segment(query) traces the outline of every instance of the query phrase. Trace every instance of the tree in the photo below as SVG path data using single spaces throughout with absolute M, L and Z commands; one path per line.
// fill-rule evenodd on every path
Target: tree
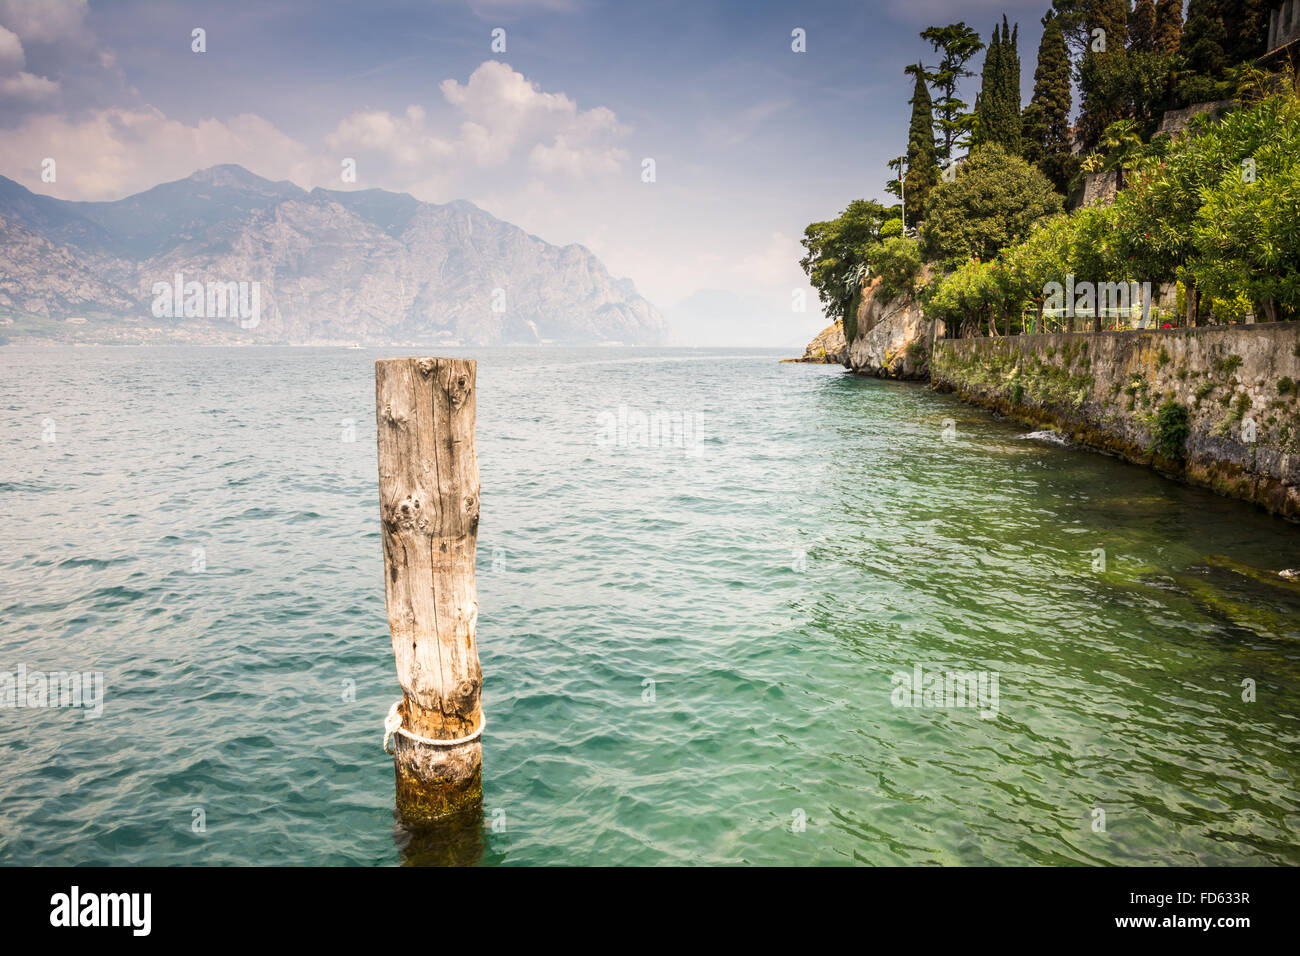
M 1095 148 L 1103 131 L 1111 123 L 1127 115 L 1129 78 L 1124 43 L 1127 36 L 1128 0 L 1093 0 L 1088 9 L 1086 22 L 1091 44 L 1080 63 L 1078 79 L 1081 92 L 1081 113 L 1079 124 L 1083 147 L 1087 150 Z
M 1051 12 L 1059 23 L 1069 51 L 1072 63 L 1079 61 L 1089 50 L 1091 39 L 1088 30 L 1088 16 L 1093 0 L 1052 0 Z
M 906 160 L 907 166 L 904 185 L 904 209 L 909 211 L 913 222 L 919 222 L 923 215 L 926 201 L 932 188 L 938 179 L 935 150 L 932 103 L 926 80 L 926 75 L 923 65 L 919 63 L 906 69 L 915 79 L 913 96 L 911 100 L 912 111 Z
M 1228 43 L 1227 28 L 1223 14 L 1224 0 L 1190 0 L 1180 45 L 1180 52 L 1186 61 L 1201 75 L 1216 78 L 1221 76 L 1229 61 L 1225 47 Z
M 1225 53 L 1231 66 L 1256 60 L 1266 52 L 1269 13 L 1267 0 L 1237 0 L 1237 2 L 1225 4 L 1223 12 L 1228 42 L 1225 46 Z
M 1034 93 L 1024 115 L 1023 132 L 1025 157 L 1039 166 L 1059 190 L 1064 193 L 1068 179 L 1063 158 L 1070 156 L 1070 135 L 1068 119 L 1072 103 L 1069 54 L 1059 17 L 1049 11 L 1044 20 L 1044 31 L 1039 45 L 1035 75 Z
M 1020 157 L 1010 154 L 995 143 L 976 148 L 953 182 L 940 182 L 932 192 L 925 221 L 920 230 L 922 252 L 927 261 L 938 262 L 946 268 L 953 268 L 970 258 L 990 259 L 1015 238 L 1025 235 L 1036 220 L 1062 210 L 1062 200 L 1045 176 Z
M 1012 153 L 1019 153 L 1021 148 L 1022 128 L 1019 87 L 1020 65 L 1017 47 L 1018 25 L 1015 31 L 1010 30 L 1005 15 L 1001 27 L 995 26 L 993 39 L 989 45 L 982 72 L 981 91 L 976 106 L 974 141 L 976 145 L 995 143 Z
M 1155 52 L 1157 15 L 1154 0 L 1138 0 L 1128 20 L 1128 52 Z
M 942 51 L 943 55 L 936 70 L 926 77 L 938 95 L 933 104 L 938 135 L 937 158 L 945 163 L 951 159 L 954 147 L 961 148 L 968 146 L 973 115 L 965 102 L 957 98 L 957 88 L 961 80 L 974 75 L 965 64 L 984 47 L 978 33 L 963 22 L 940 27 L 932 26 L 921 32 L 920 36 L 931 43 L 935 53 Z
M 1183 0 L 1158 0 L 1156 6 L 1155 51 L 1165 54 L 1173 54 L 1178 52 L 1183 24 Z
M 1122 47 L 1128 35 L 1128 17 L 1129 13 L 1127 0 L 1091 0 L 1087 21 L 1092 38 L 1096 38 L 1098 29 L 1103 31 L 1108 50 Z
M 1002 53 L 1001 74 L 999 80 L 999 98 L 998 111 L 1001 134 L 997 140 L 1008 152 L 1019 154 L 1022 148 L 1021 97 L 1021 64 L 1018 52 L 1018 22 L 1012 29 L 1008 38 L 1006 15 L 1002 23 L 1004 44 Z
M 881 241 L 882 231 L 888 222 L 899 218 L 898 206 L 888 207 L 871 200 L 854 200 L 836 219 L 811 224 L 806 228 L 801 243 L 807 251 L 800 264 L 830 316 L 837 318 L 847 318 L 848 306 L 853 299 L 864 267 L 868 266 Z

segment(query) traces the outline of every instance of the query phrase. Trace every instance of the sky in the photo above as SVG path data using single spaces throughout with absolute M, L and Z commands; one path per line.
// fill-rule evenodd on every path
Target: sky
M 310 188 L 385 188 L 439 203 L 463 198 L 553 244 L 582 243 L 665 313 L 680 345 L 792 345 L 804 343 L 826 323 L 798 263 L 804 226 L 833 217 L 854 198 L 886 199 L 887 162 L 905 150 L 912 82 L 903 67 L 937 59 L 920 30 L 963 20 L 987 38 L 1003 13 L 1020 24 L 1023 96 L 1028 99 L 1046 0 L 887 0 L 846 3 L 599 2 L 595 0 L 277 0 L 0 0 L 0 172 L 37 192 L 78 200 L 116 199 L 219 163 L 238 163 L 260 175 Z M 42 160 L 56 159 L 57 181 L 41 182 Z M 355 160 L 356 183 L 343 182 L 343 160 Z M 805 31 L 805 52 L 793 51 L 795 29 Z M 205 52 L 193 51 L 195 29 L 204 30 Z M 973 102 L 979 79 L 974 76 L 961 91 Z M 643 181 L 646 159 L 654 160 L 654 182 Z M 808 310 L 796 311 L 802 289 Z

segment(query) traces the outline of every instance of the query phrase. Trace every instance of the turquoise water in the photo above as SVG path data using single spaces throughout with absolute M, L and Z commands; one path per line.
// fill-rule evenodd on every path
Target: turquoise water
M 777 365 L 778 353 L 591 349 L 475 350 L 479 444 L 482 485 L 478 578 L 485 710 L 483 815 L 414 839 L 394 825 L 391 759 L 380 750 L 383 716 L 398 693 L 384 610 L 374 442 L 372 351 L 320 349 L 0 349 L 0 669 L 103 671 L 103 716 L 72 709 L 0 709 L 0 863 L 316 864 L 1061 863 L 1218 864 L 1299 863 L 1300 590 L 1262 572 L 1300 566 L 1300 527 L 1101 456 L 1050 443 L 921 387 L 853 378 L 834 367 Z M 996 716 L 968 708 L 895 707 L 892 675 L 916 668 L 997 674 Z M 685 442 L 619 443 L 620 405 L 686 427 Z

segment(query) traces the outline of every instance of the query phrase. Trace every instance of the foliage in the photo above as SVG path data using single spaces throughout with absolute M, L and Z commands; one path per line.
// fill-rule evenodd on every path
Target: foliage
M 854 200 L 836 219 L 810 224 L 806 229 L 801 243 L 808 252 L 799 262 L 831 318 L 844 318 L 850 300 L 854 295 L 853 279 L 861 274 L 860 267 L 866 266 L 880 243 L 882 230 L 887 222 L 898 218 L 898 207 L 886 207 L 872 200 Z
M 969 260 L 941 280 L 927 294 L 925 304 L 926 315 L 943 321 L 949 337 L 966 336 L 985 329 L 988 319 L 1000 313 L 1003 303 L 1002 295 L 992 263 Z
M 1159 53 L 1170 55 L 1177 53 L 1180 44 L 1183 22 L 1183 0 L 1157 0 L 1154 50 Z
M 1069 114 L 1072 102 L 1069 56 L 1059 17 L 1049 12 L 1045 19 L 1044 30 L 1038 51 L 1033 97 L 1023 116 L 1023 141 L 1025 158 L 1039 166 L 1059 191 L 1063 192 L 1068 181 L 1059 178 L 1065 171 L 1060 158 L 1070 154 Z
M 941 280 L 932 294 L 941 309 L 955 310 L 968 321 L 985 312 L 1012 317 L 1035 307 L 1041 316 L 1042 291 L 1047 282 L 1063 282 L 1066 273 L 1091 282 L 1150 282 L 1154 288 L 1177 279 L 1188 292 L 1193 310 L 1200 316 L 1212 309 L 1217 321 L 1240 321 L 1252 306 L 1260 319 L 1273 320 L 1300 315 L 1300 102 L 1289 83 L 1214 122 L 1199 117 L 1177 143 L 1163 136 L 1140 150 L 1127 151 L 1133 166 L 1114 204 L 1085 206 L 1072 214 L 1043 219 L 1020 240 L 1003 246 L 996 258 L 982 254 L 998 294 L 991 302 L 974 293 L 974 273 Z M 922 239 L 947 221 L 939 208 L 949 184 L 942 184 L 931 203 L 936 209 Z M 1128 141 L 1122 124 L 1109 138 Z
M 1137 0 L 1128 20 L 1128 49 L 1129 53 L 1142 52 L 1154 52 L 1156 41 L 1156 25 L 1157 15 L 1154 0 Z
M 1189 413 L 1186 405 L 1173 401 L 1168 401 L 1161 406 L 1157 414 L 1153 430 L 1153 443 L 1152 450 L 1161 457 L 1170 461 L 1177 461 L 1183 459 L 1186 453 L 1186 440 L 1189 434 Z
M 891 299 L 901 294 L 915 292 L 916 281 L 922 267 L 919 242 L 914 238 L 898 235 L 884 239 L 875 255 L 875 272 L 881 279 L 881 286 L 877 294 L 885 300 Z
M 952 182 L 940 182 L 933 192 L 920 235 L 924 258 L 951 270 L 970 258 L 989 260 L 996 256 L 999 250 L 1017 237 L 1027 234 L 1031 225 L 1040 218 L 1061 211 L 1062 201 L 1043 174 L 1017 156 L 1011 155 L 996 145 L 990 144 L 975 150 Z
M 1005 14 L 1000 28 L 995 26 L 993 38 L 988 48 L 982 72 L 981 92 L 976 104 L 973 141 L 974 145 L 997 144 L 1010 153 L 1017 154 L 1021 151 L 1022 127 L 1020 104 L 1020 63 L 1017 48 L 1018 25 L 1013 29 L 1009 28 Z
M 966 103 L 956 97 L 957 87 L 961 80 L 974 74 L 966 68 L 967 61 L 985 47 L 977 32 L 962 21 L 942 27 L 932 26 L 921 32 L 920 37 L 930 42 L 935 52 L 944 51 L 936 71 L 926 74 L 927 80 L 939 95 L 935 98 L 933 105 L 938 141 L 937 158 L 944 162 L 951 160 L 954 148 L 968 147 L 973 116 Z
M 1195 249 L 1187 265 L 1205 294 L 1227 301 L 1239 293 L 1260 304 L 1265 317 L 1276 320 L 1278 304 L 1290 313 L 1300 307 L 1300 158 L 1300 110 L 1292 110 L 1278 130 L 1254 152 L 1256 181 L 1243 183 L 1241 175 L 1227 176 L 1201 190 L 1202 203 L 1194 218 Z
M 924 67 L 919 63 L 907 69 L 915 78 L 908 148 L 906 156 L 907 167 L 904 184 L 904 209 L 911 212 L 911 220 L 915 223 L 922 217 L 931 189 L 938 180 L 933 129 L 932 102 L 926 82 Z

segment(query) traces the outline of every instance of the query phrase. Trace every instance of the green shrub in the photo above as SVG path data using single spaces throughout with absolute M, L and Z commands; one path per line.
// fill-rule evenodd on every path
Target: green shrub
M 1189 434 L 1189 413 L 1187 407 L 1175 401 L 1168 401 L 1161 406 L 1157 415 L 1153 431 L 1153 451 L 1165 460 L 1178 461 L 1185 457 L 1186 440 Z
M 905 293 L 914 294 L 916 279 L 921 270 L 922 260 L 917 240 L 902 236 L 895 236 L 884 240 L 875 253 L 875 271 L 882 281 L 877 294 L 887 301 Z

